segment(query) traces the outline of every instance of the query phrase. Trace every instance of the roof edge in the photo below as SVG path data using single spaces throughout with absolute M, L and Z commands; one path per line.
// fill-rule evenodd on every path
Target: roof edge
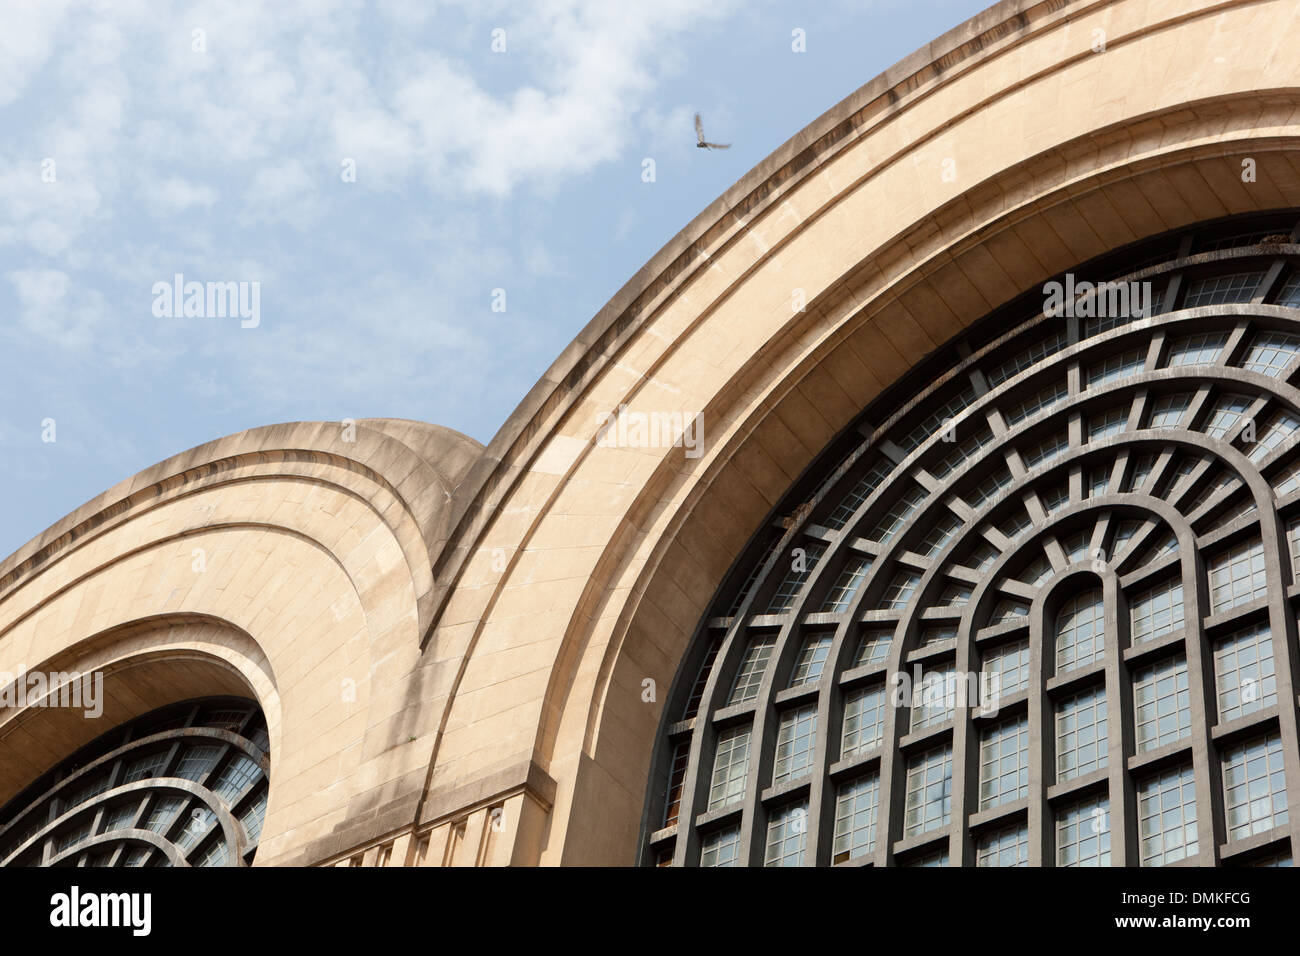
M 638 306 L 640 300 L 664 275 L 677 272 L 700 254 L 697 245 L 733 213 L 753 207 L 747 200 L 770 181 L 784 182 L 842 139 L 836 129 L 882 98 L 892 104 L 941 79 L 953 66 L 984 54 L 993 55 L 993 44 L 1072 8 L 1078 13 L 1111 0 L 1000 0 L 887 68 L 808 124 L 746 173 L 664 244 L 609 300 L 566 347 L 514 410 L 486 446 L 488 457 L 499 460 L 547 404 L 550 394 L 569 384 L 580 367 L 583 372 L 599 362 L 579 365 L 595 351 L 612 326 Z
M 0 604 L 14 584 L 45 566 L 53 557 L 123 511 L 130 509 L 144 490 L 158 486 L 183 474 L 239 456 L 298 449 L 340 455 L 337 443 L 322 436 L 337 434 L 344 423 L 304 421 L 259 426 L 208 441 L 154 464 L 121 481 L 59 519 L 0 561 Z M 479 441 L 443 426 L 402 419 L 363 419 L 354 423 L 374 436 L 370 441 L 400 448 L 426 470 L 426 476 L 437 489 L 422 489 L 427 494 L 439 489 L 449 500 L 483 450 Z M 357 454 L 357 443 L 346 445 L 354 462 L 386 480 L 381 469 L 365 454 Z M 409 478 L 395 478 L 395 483 L 412 492 L 421 491 L 408 485 Z M 406 500 L 408 510 L 416 503 Z
M 798 183 L 849 140 L 854 131 L 887 119 L 939 85 L 959 66 L 970 67 L 1005 51 L 1009 46 L 1074 15 L 1111 4 L 1115 0 L 1000 0 L 887 68 L 800 130 L 733 184 L 666 243 L 609 300 L 566 347 L 516 407 L 489 442 L 481 459 L 465 480 L 455 505 L 454 528 L 434 567 L 440 606 L 450 595 L 459 576 L 466 540 L 473 538 L 494 489 L 511 486 L 523 471 L 520 466 L 550 429 L 548 419 L 567 413 L 570 398 L 612 361 L 629 337 L 655 312 L 655 299 L 678 281 L 745 217 Z

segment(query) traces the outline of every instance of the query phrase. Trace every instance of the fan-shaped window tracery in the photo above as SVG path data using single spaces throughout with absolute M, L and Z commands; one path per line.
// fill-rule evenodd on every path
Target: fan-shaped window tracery
M 7 866 L 236 866 L 251 864 L 260 838 L 268 797 L 269 739 L 263 714 L 254 702 L 237 698 L 215 698 L 181 703 L 156 710 L 109 731 L 56 766 L 0 810 L 0 862 Z
M 971 328 L 876 402 L 821 455 L 825 478 L 811 495 L 803 485 L 772 516 L 723 585 L 668 704 L 647 807 L 646 861 L 694 865 L 830 864 L 1105 865 L 1115 859 L 1152 865 L 1201 853 L 1203 862 L 1248 863 L 1254 855 L 1290 853 L 1285 775 L 1264 775 L 1272 803 L 1261 824 L 1243 815 L 1225 775 L 1241 756 L 1238 734 L 1256 733 L 1259 753 L 1296 744 L 1295 615 L 1287 591 L 1300 564 L 1300 245 L 1300 216 L 1282 213 L 1204 226 L 1112 254 L 1075 271 L 1088 279 L 1151 283 L 1152 315 L 1048 315 L 1036 289 Z M 1138 798 L 1180 800 L 1212 793 L 1212 806 L 1177 806 L 1201 842 L 1161 830 L 1159 853 L 1126 844 L 1125 834 L 1156 826 L 1133 810 Z M 976 701 L 925 694 L 926 676 L 1000 687 L 996 713 Z M 1255 842 L 1218 846 L 1212 828 L 1235 826 Z

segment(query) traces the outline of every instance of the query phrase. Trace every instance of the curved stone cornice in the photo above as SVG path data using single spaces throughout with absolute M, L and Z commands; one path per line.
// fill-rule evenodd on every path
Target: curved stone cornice
M 933 40 L 873 78 L 784 143 L 715 200 L 671 239 L 615 294 L 559 356 L 497 432 L 466 482 L 467 493 L 458 501 L 454 539 L 435 564 L 440 606 L 456 582 L 473 541 L 547 442 L 559 422 L 576 407 L 585 388 L 607 369 L 662 306 L 711 265 L 711 258 L 746 235 L 756 218 L 781 206 L 785 197 L 811 178 L 849 146 L 894 121 L 945 84 L 1046 31 L 1068 23 L 1071 17 L 1107 6 L 1106 0 L 1003 0 Z
M 303 481 L 326 481 L 330 475 L 353 475 L 360 485 L 337 477 L 330 482 L 366 503 L 403 543 L 413 580 L 420 584 L 421 628 L 427 627 L 432 613 L 429 568 L 447 537 L 455 493 L 482 449 L 476 441 L 442 426 L 397 419 L 369 419 L 351 423 L 291 423 L 255 428 L 207 443 L 159 463 L 122 482 L 60 520 L 0 563 L 0 631 L 14 622 L 2 610 L 19 589 L 87 543 L 138 518 L 162 504 L 223 485 L 246 480 L 280 477 Z

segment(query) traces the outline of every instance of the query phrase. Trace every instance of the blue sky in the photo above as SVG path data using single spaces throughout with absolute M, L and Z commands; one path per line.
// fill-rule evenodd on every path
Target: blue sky
M 982 0 L 824 0 L 815 5 L 777 0 L 548 0 L 342 3 L 316 0 L 182 4 L 8 0 L 0 40 L 0 348 L 0 555 L 6 555 L 83 502 L 156 461 L 223 435 L 274 422 L 389 416 L 438 422 L 486 442 L 566 344 L 641 265 L 712 200 L 786 139 L 881 70 L 988 5 Z M 244 329 L 239 318 L 155 316 L 153 287 L 178 273 L 188 281 L 260 283 L 260 325 Z M 699 109 L 711 139 L 735 143 L 728 152 L 695 150 L 690 118 Z M 790 50 L 795 27 L 806 31 L 806 53 Z M 655 159 L 656 180 L 641 181 L 644 158 Z M 491 309 L 497 288 L 506 290 L 506 312 Z M 496 29 L 504 30 L 505 52 L 491 50 Z

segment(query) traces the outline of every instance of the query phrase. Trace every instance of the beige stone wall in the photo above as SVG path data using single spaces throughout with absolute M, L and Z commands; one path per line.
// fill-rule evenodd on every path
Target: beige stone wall
M 242 685 L 261 700 L 272 726 L 271 800 L 258 864 L 441 865 L 632 863 L 660 707 L 691 633 L 736 554 L 793 480 L 832 436 L 915 361 L 1012 296 L 1107 249 L 1187 223 L 1241 211 L 1299 205 L 1300 23 L 1292 1 L 1225 2 L 1001 3 L 890 70 L 801 132 L 702 214 L 638 274 L 557 362 L 486 450 L 444 429 L 390 421 L 358 424 L 356 444 L 341 443 L 337 425 L 278 426 L 224 439 L 151 469 L 89 504 L 0 566 L 0 671 L 57 660 L 110 668 L 117 716 L 130 716 L 167 697 Z M 94 732 L 40 713 L 13 716 L 0 729 L 0 798 Z M 645 414 L 704 414 L 704 455 L 687 459 L 681 449 L 604 447 L 596 442 L 602 416 L 622 405 Z M 1257 182 L 1241 182 L 1242 158 L 1256 160 Z M 195 548 L 207 555 L 204 573 L 190 569 Z M 645 679 L 657 683 L 656 700 L 642 699 Z

